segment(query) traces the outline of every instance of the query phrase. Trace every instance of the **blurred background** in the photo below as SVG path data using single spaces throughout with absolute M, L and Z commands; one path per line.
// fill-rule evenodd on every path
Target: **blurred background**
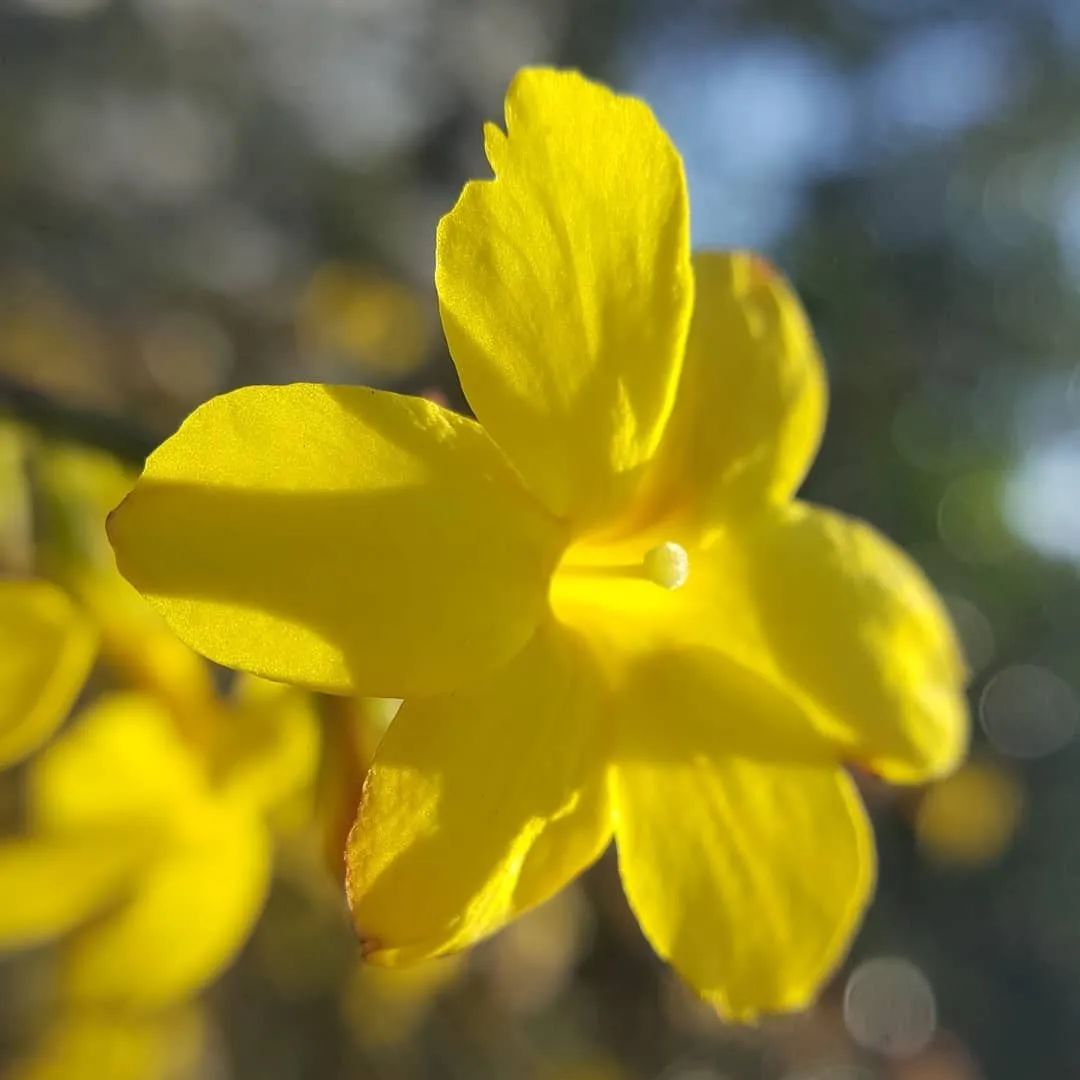
M 850 958 L 812 1012 L 746 1029 L 725 1028 L 652 958 L 624 905 L 610 857 L 575 888 L 466 958 L 399 976 L 360 968 L 338 891 L 284 840 L 268 901 L 234 964 L 164 1017 L 125 1007 L 58 1021 L 49 977 L 56 945 L 17 950 L 0 962 L 0 1074 L 61 1078 L 536 1078 L 540 1080 L 999 1080 L 1080 1075 L 1080 745 L 1080 209 L 1080 4 L 1069 0 L 160 0 L 4 0 L 0 15 L 0 414 L 14 420 L 1 556 L 7 573 L 72 561 L 72 514 L 97 529 L 101 514 L 72 456 L 124 475 L 202 399 L 238 385 L 304 379 L 372 384 L 462 402 L 437 324 L 432 282 L 434 226 L 468 176 L 485 175 L 479 124 L 500 117 L 507 80 L 525 62 L 568 64 L 648 100 L 686 158 L 696 245 L 762 249 L 793 278 L 816 324 L 831 374 L 832 420 L 806 495 L 870 519 L 914 554 L 947 598 L 968 651 L 975 732 L 970 765 L 934 789 L 893 791 L 865 782 L 880 844 L 880 889 Z M 351 749 L 359 773 L 379 717 L 359 716 Z M 139 681 L 122 664 L 92 680 L 91 690 Z M 13 822 L 28 765 L 3 788 Z

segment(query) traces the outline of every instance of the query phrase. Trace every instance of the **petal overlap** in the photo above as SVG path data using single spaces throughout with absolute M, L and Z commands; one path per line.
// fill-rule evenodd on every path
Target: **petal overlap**
M 632 687 L 639 680 L 666 680 L 675 696 L 700 712 L 712 711 L 732 753 L 762 758 L 810 760 L 822 756 L 859 764 L 894 782 L 922 782 L 951 771 L 965 750 L 967 738 L 966 670 L 950 619 L 929 583 L 908 556 L 865 523 L 802 503 L 761 506 L 755 512 L 732 517 L 696 546 L 692 528 L 684 539 L 690 554 L 690 574 L 684 587 L 670 592 L 641 579 L 597 575 L 580 581 L 556 576 L 553 596 L 557 613 L 583 630 L 606 659 L 615 680 Z
M 824 365 L 808 320 L 796 295 L 781 275 L 760 256 L 747 252 L 703 251 L 694 254 L 695 304 L 678 395 L 656 460 L 649 472 L 642 507 L 651 518 L 673 515 L 698 526 L 755 504 L 785 501 L 796 493 L 815 456 L 823 434 L 827 405 L 827 386 Z

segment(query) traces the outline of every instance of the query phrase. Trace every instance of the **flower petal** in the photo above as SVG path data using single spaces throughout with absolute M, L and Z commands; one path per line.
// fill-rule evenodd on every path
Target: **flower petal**
M 562 539 L 554 523 L 525 493 L 502 456 L 476 424 L 424 400 L 359 388 L 332 388 L 301 384 L 282 387 L 250 387 L 206 402 L 149 459 L 141 481 L 111 518 L 110 531 L 122 573 L 158 608 L 183 640 L 220 663 L 274 679 L 342 693 L 356 690 L 382 696 L 441 691 L 512 656 L 531 635 L 545 599 L 546 576 Z
M 394 964 L 466 947 L 556 892 L 597 857 L 609 841 L 610 829 L 603 773 L 599 687 L 577 638 L 548 623 L 518 657 L 497 673 L 468 689 L 447 697 L 406 700 L 379 747 L 367 779 L 348 849 L 348 893 L 365 954 L 376 962 Z
M 734 654 L 745 647 L 744 661 L 787 688 L 802 702 L 818 728 L 846 757 L 896 783 L 919 783 L 952 771 L 966 751 L 968 731 L 964 660 L 946 610 L 926 578 L 910 558 L 869 525 L 839 514 L 800 503 L 753 517 L 732 533 L 730 546 L 720 541 L 711 556 L 746 583 L 748 614 L 758 633 L 728 645 Z
M 60 725 L 82 687 L 93 661 L 94 637 L 92 629 L 63 592 L 47 582 L 28 580 L 0 580 L 0 768 L 30 754 Z
M 628 732 L 619 759 L 610 772 L 620 872 L 629 901 L 649 942 L 701 995 L 728 1018 L 745 1021 L 764 1013 L 805 1008 L 840 960 L 857 926 L 874 884 L 873 836 L 851 780 L 838 768 L 789 763 L 774 764 L 725 755 L 720 745 L 679 742 L 677 717 L 658 726 L 656 711 L 664 702 L 644 700 L 624 711 Z
M 761 257 L 745 252 L 702 252 L 694 255 L 695 305 L 680 387 L 661 453 L 649 479 L 651 486 L 647 501 L 653 514 L 686 513 L 707 518 L 728 510 L 732 503 L 783 501 L 796 492 L 815 456 L 823 433 L 827 403 L 827 386 L 824 367 L 810 326 L 796 295 L 784 279 Z
M 185 1000 L 226 968 L 248 937 L 261 910 L 270 881 L 271 851 L 267 832 L 247 810 L 223 802 L 207 800 L 199 809 L 188 812 L 184 836 L 174 841 L 140 877 L 134 894 L 116 911 L 76 932 L 63 951 L 60 978 L 64 992 L 76 1002 L 136 1005 L 155 1009 Z
M 137 869 L 153 852 L 151 837 L 146 834 L 101 833 L 92 837 L 84 834 L 76 837 L 13 837 L 0 841 L 0 894 L 5 898 L 0 907 L 0 947 L 7 949 L 29 947 L 58 937 L 116 903 L 130 886 Z
M 436 249 L 436 281 L 445 333 L 466 395 L 476 415 L 550 509 L 557 514 L 592 523 L 622 507 L 659 442 L 674 399 L 692 303 L 685 179 L 678 154 L 644 103 L 615 94 L 573 72 L 531 68 L 516 76 L 506 96 L 507 136 L 490 124 L 484 135 L 496 180 L 468 183 L 455 207 L 439 224 Z

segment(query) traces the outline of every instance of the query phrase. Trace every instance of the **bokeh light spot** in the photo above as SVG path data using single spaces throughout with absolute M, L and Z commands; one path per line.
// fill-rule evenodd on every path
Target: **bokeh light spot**
M 1023 793 L 1015 778 L 1000 768 L 985 762 L 972 762 L 950 777 L 929 788 L 920 803 L 914 820 L 919 847 L 926 855 L 938 862 L 973 867 L 988 864 L 1001 857 L 1013 839 L 1023 808 Z
M 885 1056 L 901 1058 L 915 1055 L 927 1045 L 936 1028 L 936 1002 L 930 984 L 919 968 L 906 959 L 895 957 L 879 957 L 860 964 L 849 977 L 844 993 L 843 1014 L 848 1031 L 858 1044 Z
M 1063 493 L 1075 491 L 1080 483 L 1080 441 L 1074 432 L 1056 437 L 1035 448 L 1020 461 L 1006 484 L 1004 510 L 1010 526 L 1023 541 L 1043 555 L 1080 562 L 1080 503 L 1075 499 L 1063 497 Z
M 305 348 L 313 353 L 332 356 L 379 374 L 402 376 L 424 364 L 432 339 L 430 321 L 421 297 L 409 287 L 382 274 L 374 267 L 327 263 L 318 268 L 299 298 L 297 308 L 298 331 Z
M 1048 669 L 1035 664 L 1019 664 L 1002 669 L 986 684 L 979 703 L 979 717 L 988 739 L 1002 753 L 1016 758 L 1033 759 L 1047 755 L 1064 747 L 1075 735 L 1080 714 L 1076 694 L 1071 686 Z

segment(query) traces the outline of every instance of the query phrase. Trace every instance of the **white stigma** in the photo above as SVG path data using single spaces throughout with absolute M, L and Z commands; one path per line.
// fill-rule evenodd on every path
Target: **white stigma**
M 668 541 L 660 544 L 650 549 L 645 555 L 642 563 L 645 576 L 654 583 L 669 590 L 677 589 L 685 583 L 689 575 L 689 557 L 686 551 L 681 545 Z

